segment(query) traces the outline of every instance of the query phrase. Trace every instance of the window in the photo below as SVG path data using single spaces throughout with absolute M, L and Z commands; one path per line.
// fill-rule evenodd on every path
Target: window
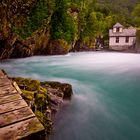
M 116 37 L 116 43 L 119 43 L 119 37 Z
M 128 43 L 129 43 L 129 37 L 126 37 L 126 38 L 125 42 Z
M 117 26 L 116 31 L 119 32 L 120 30 L 119 26 L 118 28 Z

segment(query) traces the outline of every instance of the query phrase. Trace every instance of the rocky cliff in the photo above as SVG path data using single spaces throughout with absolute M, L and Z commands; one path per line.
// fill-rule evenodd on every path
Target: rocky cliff
M 68 53 L 70 48 L 69 44 L 65 40 L 61 39 L 52 39 L 50 36 L 50 28 L 51 28 L 50 24 L 52 15 L 54 11 L 54 1 L 40 0 L 7 0 L 9 1 L 2 0 L 0 3 L 0 55 L 0 59 L 15 58 L 26 57 L 34 55 L 46 55 L 63 54 Z

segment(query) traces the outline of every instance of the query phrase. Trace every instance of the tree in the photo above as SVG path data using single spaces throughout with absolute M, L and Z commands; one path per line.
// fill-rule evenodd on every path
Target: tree
M 133 20 L 136 26 L 139 27 L 140 27 L 140 4 L 137 4 L 132 13 L 132 16 L 134 20 Z
M 62 39 L 63 39 L 70 43 L 73 40 L 75 32 L 76 32 L 76 28 L 73 18 L 69 15 L 67 9 L 68 11 L 68 4 L 67 0 L 55 0 L 55 9 L 53 14 L 51 18 L 51 24 L 50 22 L 51 28 L 51 37 L 53 40 Z
M 33 33 L 43 26 L 43 27 L 46 26 L 46 28 L 49 24 L 51 15 L 52 15 L 53 10 L 54 0 L 36 0 L 36 4 L 34 6 L 31 10 L 29 14 L 30 15 L 26 15 L 26 21 L 24 25 L 20 27 L 16 26 L 13 27 L 14 32 L 15 32 L 21 37 L 24 39 L 26 39 L 28 37 L 32 36 Z

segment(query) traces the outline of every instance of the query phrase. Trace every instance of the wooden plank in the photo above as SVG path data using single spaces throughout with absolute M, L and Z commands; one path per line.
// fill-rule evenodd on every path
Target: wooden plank
M 0 90 L 0 98 L 4 96 L 6 96 L 14 94 L 19 94 L 16 90 L 10 91 L 1 91 L 1 88 Z
M 10 84 L 11 85 L 4 85 L 1 87 L 0 88 L 2 91 L 11 91 L 16 89 Z
M 10 85 L 12 82 L 7 78 L 0 78 L 0 83 L 1 87 L 3 85 Z
M 17 110 L 3 114 L 0 115 L 0 127 L 5 127 L 3 126 L 9 125 L 13 123 L 21 121 L 32 117 L 36 117 L 35 116 L 29 107 L 24 107 L 26 108 L 21 108 Z
M 28 106 L 26 102 L 24 101 L 19 93 L 21 92 L 16 84 L 12 84 L 11 80 L 8 79 L 7 75 L 5 75 L 0 69 L 0 140 L 8 140 L 25 139 L 30 137 L 31 139 L 37 138 L 38 134 L 43 133 L 44 136 L 45 132 L 44 134 L 44 128 L 37 118 L 36 118 L 34 113 L 32 111 Z
M 2 80 L 0 80 L 0 87 L 6 86 L 10 86 L 11 84 L 11 82 L 6 82 Z
M 9 78 L 3 78 L 5 79 L 0 79 L 0 97 L 5 96 L 6 96 L 17 93 L 16 89 L 14 88 L 10 80 L 7 79 Z
M 11 83 L 7 83 L 4 82 L 0 83 L 0 88 L 11 86 Z
M 6 77 L 0 77 L 0 81 L 3 80 L 7 82 L 10 82 L 11 80 L 7 78 L 9 77 L 4 76 Z
M 26 102 L 23 100 L 16 100 L 18 101 L 8 102 L 10 103 L 0 105 L 0 114 L 4 113 L 15 110 L 20 108 L 27 107 L 28 106 Z
M 14 87 L 10 85 L 9 87 L 5 87 L 4 89 L 4 87 L 0 87 L 0 97 L 5 96 L 6 96 L 17 93 L 17 92 Z
M 24 138 L 32 134 L 35 134 L 36 133 L 44 130 L 44 128 L 41 123 L 40 123 L 36 117 L 30 119 L 14 124 L 9 126 L 3 127 L 5 128 L 0 128 L 0 140 L 15 140 Z
M 12 94 L 14 95 L 5 96 L 1 97 L 0 100 L 0 104 L 4 104 L 10 102 L 12 102 L 23 98 L 19 95 L 21 94 Z
M 0 78 L 0 86 L 7 85 L 11 85 L 12 81 L 11 83 L 11 79 L 10 81 L 7 77 L 5 78 Z

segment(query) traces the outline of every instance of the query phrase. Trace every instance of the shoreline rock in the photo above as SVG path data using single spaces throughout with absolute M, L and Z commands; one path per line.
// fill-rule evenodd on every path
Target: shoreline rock
M 32 110 L 36 115 L 45 128 L 47 137 L 52 133 L 53 129 L 53 120 L 56 114 L 63 103 L 64 100 L 70 100 L 73 94 L 72 87 L 70 84 L 57 82 L 50 81 L 40 82 L 39 80 L 35 80 L 28 78 L 23 78 L 19 77 L 15 78 L 16 77 L 12 78 L 11 79 L 15 82 L 16 82 L 22 92 L 22 96 L 30 107 L 31 107 Z

